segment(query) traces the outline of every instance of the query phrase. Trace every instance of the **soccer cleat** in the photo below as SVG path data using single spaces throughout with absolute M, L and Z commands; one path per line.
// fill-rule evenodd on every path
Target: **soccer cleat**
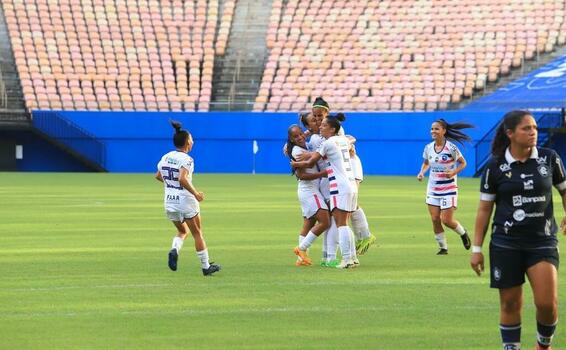
M 352 268 L 353 267 L 357 267 L 361 264 L 360 263 L 357 257 L 355 258 L 354 258 L 351 260 L 353 264 Z
M 549 346 L 546 348 L 542 347 L 537 341 L 536 345 L 535 350 L 552 350 L 552 348 L 553 347 Z
M 172 249 L 171 249 L 168 255 L 168 264 L 169 268 L 173 271 L 176 271 L 177 269 L 178 253 L 176 249 L 174 248 Z
M 351 259 L 349 260 L 343 260 L 335 267 L 338 269 L 346 269 L 354 267 L 354 263 Z
M 295 263 L 295 265 L 299 267 L 300 266 L 310 266 L 311 264 L 306 263 L 302 260 L 299 258 L 298 257 Z
M 308 265 L 312 265 L 312 261 L 308 256 L 307 252 L 305 251 L 300 250 L 299 247 L 295 247 L 294 249 L 294 253 L 303 261 L 303 264 Z
M 462 235 L 461 236 L 462 243 L 466 250 L 469 250 L 471 246 L 471 242 L 469 237 L 467 233 L 467 231 L 464 231 L 466 232 Z
M 436 255 L 448 255 L 448 250 L 443 248 L 441 248 L 437 253 Z
M 328 261 L 321 261 L 320 265 L 321 267 L 325 267 L 336 268 L 337 264 L 338 266 L 340 262 L 336 259 Z
M 214 264 L 210 264 L 209 268 L 205 269 L 203 267 L 202 271 L 204 276 L 210 276 L 216 272 L 220 271 L 222 266 Z
M 369 237 L 356 242 L 356 251 L 357 255 L 364 255 L 367 251 L 371 245 L 372 245 L 376 242 L 376 238 L 374 235 L 370 235 Z

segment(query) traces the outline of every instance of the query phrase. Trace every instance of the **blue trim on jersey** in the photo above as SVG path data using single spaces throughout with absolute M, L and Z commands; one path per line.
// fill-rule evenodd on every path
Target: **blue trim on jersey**
M 438 185 L 454 183 L 455 180 L 453 179 L 449 179 L 451 180 L 444 180 L 434 181 L 434 184 Z
M 336 195 L 339 194 L 339 191 L 337 190 L 333 191 L 330 191 L 331 196 L 332 195 Z
M 452 195 L 456 195 L 458 193 L 454 191 L 455 192 L 442 193 L 442 194 L 434 192 L 431 193 L 432 196 L 437 197 L 448 196 Z
M 329 182 L 330 181 L 334 181 L 336 179 L 335 176 L 330 176 L 332 177 L 328 177 Z

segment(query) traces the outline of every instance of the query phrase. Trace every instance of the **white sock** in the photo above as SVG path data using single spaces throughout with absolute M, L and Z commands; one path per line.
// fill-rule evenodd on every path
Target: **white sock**
M 176 249 L 178 254 L 183 245 L 184 240 L 181 238 L 177 236 L 176 235 L 173 239 L 172 245 L 172 249 Z
M 348 225 L 348 229 L 350 233 L 350 235 L 351 257 L 353 259 L 357 259 L 357 255 L 356 251 L 355 240 L 354 234 L 351 228 Z
M 299 235 L 299 240 L 298 238 L 299 246 L 300 246 L 303 241 L 305 237 L 306 236 Z
M 362 208 L 358 208 L 356 211 L 352 212 L 351 216 L 352 228 L 354 233 L 357 240 L 368 238 L 370 235 L 369 227 L 366 215 Z
M 453 230 L 461 236 L 465 234 L 466 232 L 463 226 L 459 223 L 458 223 L 457 227 L 454 229 Z
M 339 228 L 338 226 L 339 244 L 342 256 L 342 259 L 346 261 L 350 260 L 352 258 L 351 253 L 351 240 L 350 236 L 351 236 L 348 226 L 340 226 Z
M 335 222 L 333 218 L 331 218 L 331 224 L 328 230 L 327 231 L 327 261 L 331 261 L 336 259 L 336 253 L 339 241 L 339 237 L 337 228 Z
M 311 231 L 309 231 L 307 235 L 303 240 L 299 246 L 299 249 L 305 251 L 309 248 L 316 239 L 318 237 Z
M 322 233 L 322 257 L 323 261 L 326 261 L 327 257 L 327 232 L 329 231 L 326 231 Z
M 435 238 L 438 243 L 439 247 L 442 249 L 448 249 L 447 243 L 445 237 L 444 232 L 440 232 L 442 233 L 437 233 L 435 234 Z
M 204 269 L 208 269 L 210 266 L 209 262 L 209 258 L 207 249 L 204 249 L 204 250 L 196 252 L 198 257 L 199 258 L 201 263 L 201 267 Z

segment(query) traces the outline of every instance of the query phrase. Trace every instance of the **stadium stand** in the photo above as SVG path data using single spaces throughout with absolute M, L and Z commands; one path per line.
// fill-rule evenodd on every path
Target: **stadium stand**
M 32 109 L 159 111 L 209 111 L 215 50 L 222 54 L 225 48 L 235 1 L 228 1 L 225 5 L 217 41 L 218 1 L 142 0 L 129 1 L 107 0 L 37 0 L 33 1 L 13 0 L 1 0 L 27 108 Z
M 565 5 L 563 1 L 550 0 L 494 1 L 485 0 L 452 2 L 447 0 L 435 1 L 324 1 L 274 0 L 266 41 L 270 54 L 253 111 L 291 111 L 307 109 L 316 96 L 323 96 L 332 103 L 333 109 L 356 111 L 389 110 L 427 110 L 446 109 L 450 103 L 459 103 L 462 99 L 471 97 L 475 91 L 498 79 L 539 54 L 552 51 L 556 45 L 564 45 L 566 38 Z

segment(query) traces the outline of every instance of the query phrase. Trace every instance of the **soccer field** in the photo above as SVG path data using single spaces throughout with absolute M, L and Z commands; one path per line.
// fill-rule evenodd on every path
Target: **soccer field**
M 464 250 L 456 233 L 448 232 L 449 256 L 435 256 L 437 249 L 424 199 L 426 182 L 418 183 L 414 177 L 366 177 L 358 198 L 379 241 L 361 259 L 360 268 L 342 271 L 314 266 L 297 268 L 293 251 L 302 222 L 294 177 L 282 175 L 235 175 L 195 174 L 194 184 L 207 196 L 201 204 L 204 233 L 212 260 L 222 265 L 222 271 L 210 278 L 203 277 L 189 236 L 181 253 L 177 273 L 167 268 L 167 254 L 175 231 L 162 212 L 162 186 L 149 174 L 100 174 L 0 173 L 0 349 L 417 349 L 500 349 L 497 291 L 488 288 L 488 275 L 477 278 L 469 266 L 469 252 Z M 459 206 L 456 216 L 471 233 L 479 196 L 477 179 L 460 179 Z M 523 318 L 523 349 L 534 349 L 536 327 L 530 289 L 526 288 Z M 566 348 L 566 324 L 559 324 L 553 349 Z M 560 277 L 560 318 L 565 312 L 565 276 Z M 311 255 L 317 262 L 320 255 L 320 242 L 315 242 Z M 561 205 L 556 206 L 557 216 L 562 217 Z

